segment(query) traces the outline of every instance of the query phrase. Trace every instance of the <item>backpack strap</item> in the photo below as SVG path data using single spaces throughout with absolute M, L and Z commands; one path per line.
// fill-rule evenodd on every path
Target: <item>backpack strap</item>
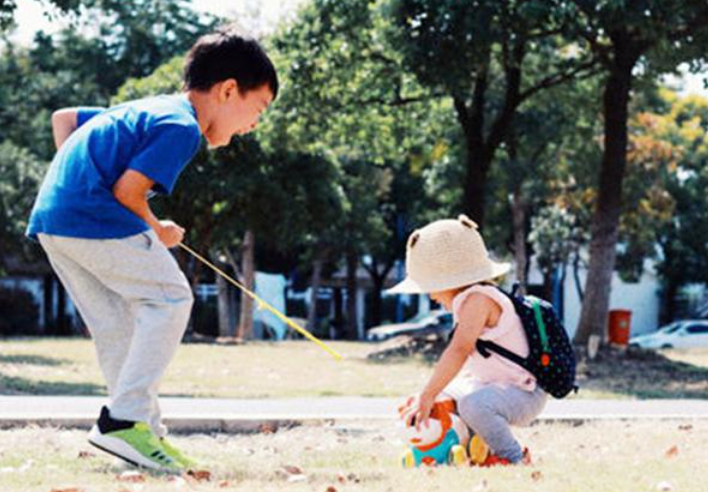
M 476 343 L 476 348 L 480 354 L 485 358 L 489 358 L 491 356 L 491 352 L 494 352 L 524 368 L 530 372 L 533 370 L 527 365 L 527 359 L 522 357 L 515 353 L 491 341 L 478 339 Z

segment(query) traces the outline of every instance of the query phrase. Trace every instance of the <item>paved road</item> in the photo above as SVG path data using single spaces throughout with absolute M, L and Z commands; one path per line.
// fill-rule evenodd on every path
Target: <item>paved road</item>
M 291 424 L 314 424 L 328 421 L 340 423 L 355 420 L 396 419 L 396 407 L 402 400 L 390 398 L 333 397 L 281 399 L 212 399 L 163 397 L 161 403 L 166 422 L 172 430 L 193 431 L 226 431 L 230 432 L 254 430 L 264 425 L 276 426 Z M 590 400 L 572 399 L 568 400 L 550 400 L 540 419 L 581 421 L 599 419 L 699 419 L 708 418 L 708 400 Z M 105 398 L 100 397 L 30 396 L 0 396 L 0 428 L 5 428 L 32 424 L 87 428 L 92 425 Z

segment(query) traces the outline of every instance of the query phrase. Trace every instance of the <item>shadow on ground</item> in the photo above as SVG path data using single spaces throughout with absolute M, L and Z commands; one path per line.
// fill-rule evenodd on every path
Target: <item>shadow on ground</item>
M 708 397 L 708 368 L 669 359 L 664 355 L 655 351 L 633 348 L 624 350 L 609 348 L 601 349 L 596 358 L 591 361 L 581 352 L 578 367 L 578 383 L 581 388 L 605 391 L 641 399 L 657 398 L 662 399 L 672 398 L 704 399 Z
M 71 361 L 67 359 L 54 358 L 37 355 L 15 354 L 17 355 L 0 355 L 0 364 L 25 364 L 30 365 L 53 366 L 58 366 L 71 364 Z
M 6 376 L 0 372 L 0 394 L 7 395 L 55 395 L 86 396 L 105 396 L 106 392 L 104 387 L 90 383 L 74 383 L 36 380 L 32 380 L 14 376 Z
M 620 349 L 609 347 L 603 347 L 594 360 L 589 360 L 582 348 L 576 349 L 578 360 L 577 382 L 580 388 L 580 397 L 584 389 L 614 394 L 620 397 L 628 397 L 642 399 L 656 398 L 661 399 L 708 399 L 708 368 L 670 359 L 658 352 L 636 348 Z M 432 364 L 439 358 L 447 343 L 433 335 L 422 337 L 401 336 L 375 345 L 367 357 L 370 362 L 380 364 L 398 363 L 412 357 L 419 357 Z

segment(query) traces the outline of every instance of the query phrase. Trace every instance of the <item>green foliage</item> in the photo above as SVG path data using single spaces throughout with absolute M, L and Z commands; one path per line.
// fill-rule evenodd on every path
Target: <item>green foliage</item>
M 145 0 L 130 2 L 88 0 L 80 2 L 52 1 L 63 11 L 76 11 L 79 5 L 87 9 L 75 18 L 75 26 L 51 36 L 39 32 L 31 47 L 17 47 L 9 43 L 3 44 L 0 53 L 0 184 L 2 191 L 0 213 L 3 251 L 18 253 L 27 243 L 23 236 L 33 199 L 37 193 L 42 176 L 55 152 L 51 126 L 51 113 L 61 107 L 108 105 L 111 96 L 129 76 L 149 73 L 162 62 L 178 53 L 183 53 L 200 34 L 211 28 L 214 19 L 196 14 L 185 1 L 171 2 L 159 0 Z M 2 2 L 0 12 L 12 14 L 12 2 Z M 88 37 L 81 28 L 88 25 L 100 36 Z
M 573 253 L 577 252 L 582 235 L 582 231 L 578 228 L 576 219 L 568 210 L 555 205 L 551 205 L 540 210 L 538 214 L 533 218 L 529 240 L 533 245 L 537 260 L 540 267 L 545 273 L 552 273 L 557 266 L 566 264 Z
M 660 173 L 660 183 L 672 200 L 667 219 L 655 230 L 661 249 L 658 271 L 666 285 L 683 285 L 693 282 L 708 283 L 708 199 L 705 191 L 708 186 L 708 140 L 704 128 L 708 128 L 708 99 L 697 96 L 679 98 L 674 94 L 664 90 L 663 96 L 669 104 L 666 113 L 645 115 L 644 134 L 676 150 L 672 165 Z
M 27 245 L 24 234 L 31 209 L 44 172 L 44 165 L 36 156 L 26 149 L 17 146 L 10 141 L 0 142 L 0 249 L 4 255 L 15 255 L 23 251 Z
M 423 223 L 427 205 L 445 201 L 433 199 L 427 192 L 428 182 L 435 185 L 433 167 L 450 159 L 449 126 L 450 102 L 433 98 L 400 64 L 400 55 L 389 47 L 384 36 L 389 21 L 380 8 L 380 3 L 366 0 L 346 0 L 339 2 L 317 0 L 306 5 L 292 24 L 283 27 L 270 41 L 270 52 L 275 61 L 283 87 L 277 102 L 265 118 L 259 137 L 268 151 L 286 149 L 325 156 L 337 166 L 337 178 L 344 196 L 340 216 L 326 223 L 312 239 L 317 250 L 326 249 L 334 258 L 349 250 L 372 259 L 372 271 L 384 272 L 403 252 L 403 239 L 396 232 L 399 222 L 404 221 L 407 229 Z

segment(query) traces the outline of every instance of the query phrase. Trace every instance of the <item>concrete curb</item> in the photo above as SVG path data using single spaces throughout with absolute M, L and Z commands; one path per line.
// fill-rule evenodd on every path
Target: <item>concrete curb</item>
M 262 432 L 273 432 L 277 430 L 301 426 L 345 426 L 361 422 L 379 421 L 388 425 L 394 425 L 398 418 L 375 415 L 355 415 L 344 417 L 304 416 L 298 417 L 279 417 L 268 415 L 269 416 L 234 417 L 234 418 L 215 416 L 184 417 L 174 416 L 163 419 L 172 433 L 227 433 L 232 434 Z M 34 415 L 30 417 L 8 415 L 0 418 L 0 429 L 5 430 L 33 426 L 88 430 L 95 424 L 95 417 L 65 415 L 59 418 L 46 415 Z M 631 420 L 702 420 L 708 418 L 706 415 L 701 416 L 682 414 L 661 414 L 641 416 L 625 414 L 592 415 L 588 414 L 571 416 L 557 415 L 542 415 L 537 419 L 537 423 L 557 422 L 572 425 L 580 425 L 590 422 L 620 420 L 624 421 Z
M 340 397 L 277 399 L 220 399 L 164 397 L 161 401 L 165 423 L 175 432 L 216 432 L 234 433 L 265 432 L 296 426 L 353 425 L 357 422 L 377 421 L 392 426 L 397 420 L 398 398 L 374 398 Z M 576 425 L 591 421 L 622 420 L 695 420 L 708 418 L 708 401 L 700 400 L 550 400 L 538 422 L 560 422 Z M 0 430 L 27 426 L 58 427 L 88 429 L 94 424 L 102 404 L 106 403 L 104 397 L 18 396 L 0 396 Z

